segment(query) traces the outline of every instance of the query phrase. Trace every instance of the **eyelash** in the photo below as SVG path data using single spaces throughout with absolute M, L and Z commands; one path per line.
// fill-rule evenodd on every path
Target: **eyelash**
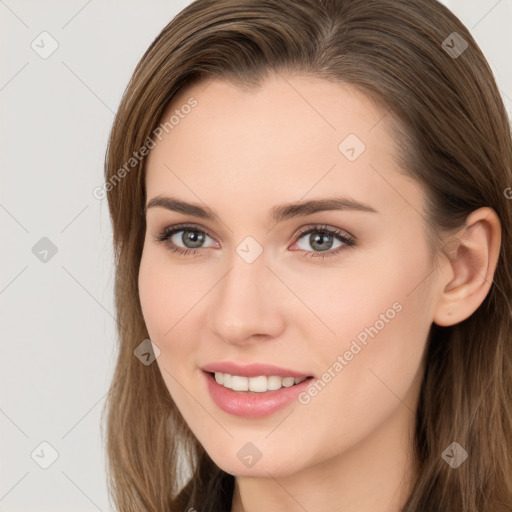
M 342 251 L 355 245 L 355 238 L 347 233 L 329 226 L 316 224 L 312 226 L 301 228 L 295 238 L 297 240 L 307 234 L 314 232 L 319 232 L 325 234 L 332 235 L 337 238 L 344 244 L 336 249 L 328 251 L 305 251 L 304 257 L 317 257 L 326 258 L 336 256 Z M 186 224 L 172 226 L 166 227 L 159 235 L 154 237 L 154 241 L 163 243 L 168 242 L 173 235 L 179 232 L 188 230 L 205 234 L 211 238 L 213 238 L 206 230 L 194 225 Z M 173 253 L 177 253 L 184 256 L 189 255 L 196 255 L 203 249 L 186 249 L 177 246 L 171 243 L 172 245 L 167 244 L 169 249 Z

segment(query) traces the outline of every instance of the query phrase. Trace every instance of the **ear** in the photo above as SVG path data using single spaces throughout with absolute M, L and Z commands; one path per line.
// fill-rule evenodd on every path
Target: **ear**
M 482 303 L 490 290 L 498 259 L 501 242 L 501 224 L 495 211 L 488 207 L 482 207 L 472 212 L 466 219 L 464 227 L 455 235 L 445 242 L 445 257 L 440 264 L 443 268 L 440 294 L 435 308 L 433 322 L 440 326 L 450 326 L 458 323 L 469 317 Z

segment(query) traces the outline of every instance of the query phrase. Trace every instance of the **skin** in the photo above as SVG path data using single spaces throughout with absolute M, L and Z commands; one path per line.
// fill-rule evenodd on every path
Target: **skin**
M 206 205 L 220 215 L 220 222 L 155 207 L 147 209 L 147 228 L 139 276 L 140 301 L 150 337 L 161 353 L 156 361 L 171 396 L 194 434 L 218 466 L 236 476 L 232 512 L 342 510 L 346 512 L 397 512 L 410 491 L 417 470 L 411 454 L 415 411 L 425 364 L 426 344 L 431 324 L 452 325 L 470 316 L 488 294 L 500 245 L 500 224 L 493 210 L 483 207 L 470 215 L 464 229 L 447 240 L 447 253 L 435 268 L 426 231 L 423 191 L 418 183 L 398 172 L 392 138 L 384 114 L 369 98 L 350 87 L 300 75 L 269 75 L 260 88 L 243 91 L 219 79 L 197 84 L 174 97 L 163 118 L 194 97 L 199 104 L 156 144 L 148 156 L 146 175 L 147 201 L 158 195 L 172 195 L 184 201 Z M 287 367 L 320 378 L 349 347 L 358 334 L 371 326 L 397 302 L 403 307 L 307 405 L 296 402 L 266 417 L 254 419 L 236 417 L 219 409 L 209 396 L 200 367 L 212 361 L 261 362 Z M 267 220 L 268 211 L 277 204 L 329 197 L 343 194 L 372 206 L 378 213 L 351 210 L 323 211 L 274 223 Z M 207 230 L 208 235 L 195 256 L 172 253 L 166 243 L 153 240 L 167 227 L 183 223 Z M 297 236 L 299 228 L 327 225 L 356 237 L 356 244 L 328 258 L 306 256 L 323 252 L 311 243 L 309 234 Z M 348 134 L 356 134 L 367 148 L 351 162 L 337 148 Z M 240 257 L 235 249 L 248 236 L 252 236 L 264 251 L 250 264 Z M 262 453 L 261 459 L 249 469 L 236 454 L 249 441 Z M 187 247 L 180 232 L 172 240 L 182 248 Z M 334 252 L 341 244 L 335 237 L 328 251 Z

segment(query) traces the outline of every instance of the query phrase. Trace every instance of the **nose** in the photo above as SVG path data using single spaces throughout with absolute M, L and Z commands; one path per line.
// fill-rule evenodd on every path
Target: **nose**
M 212 292 L 209 320 L 211 330 L 225 341 L 232 344 L 241 345 L 264 339 L 270 339 L 278 337 L 284 329 L 285 319 L 283 308 L 286 303 L 283 296 L 286 290 L 274 273 L 268 268 L 265 258 L 261 255 L 253 263 L 248 263 L 236 254 L 231 261 L 231 267 L 220 281 Z

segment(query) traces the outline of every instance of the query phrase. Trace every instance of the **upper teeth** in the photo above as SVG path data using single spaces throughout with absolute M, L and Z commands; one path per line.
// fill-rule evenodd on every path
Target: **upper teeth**
M 304 381 L 306 377 L 297 378 L 291 377 L 269 376 L 261 376 L 248 378 L 243 376 L 238 376 L 225 373 L 215 372 L 215 378 L 216 382 L 230 389 L 237 391 L 242 391 L 265 392 L 271 390 L 277 390 L 283 387 L 289 387 Z

